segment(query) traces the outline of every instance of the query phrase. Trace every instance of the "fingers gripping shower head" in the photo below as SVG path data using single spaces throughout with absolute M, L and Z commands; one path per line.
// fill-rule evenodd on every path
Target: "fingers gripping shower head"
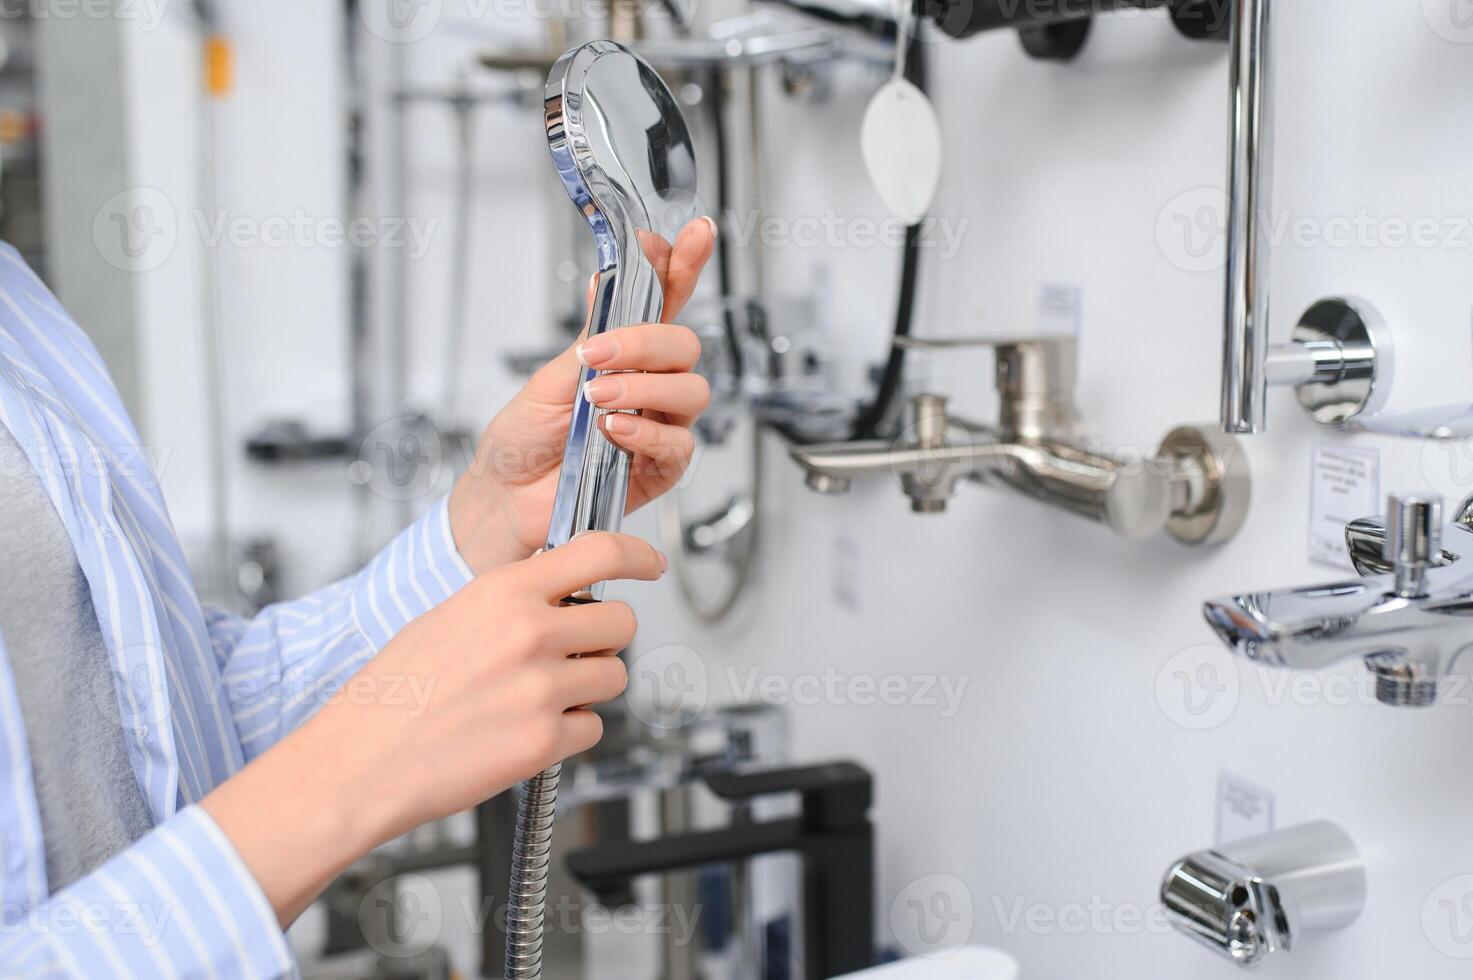
M 653 69 L 634 53 L 611 41 L 595 41 L 567 51 L 553 66 L 545 91 L 544 118 L 553 161 L 564 187 L 590 226 L 597 250 L 598 272 L 588 331 L 590 337 L 620 326 L 660 320 L 664 290 L 657 270 L 667 262 L 677 233 L 693 215 L 696 198 L 695 158 L 688 128 L 673 95 Z M 606 439 L 598 420 L 606 413 L 590 404 L 583 389 L 599 372 L 585 368 L 580 378 L 547 540 L 548 548 L 559 546 L 585 530 L 618 530 L 626 504 L 630 459 Z M 601 588 L 596 584 L 585 598 L 598 598 Z

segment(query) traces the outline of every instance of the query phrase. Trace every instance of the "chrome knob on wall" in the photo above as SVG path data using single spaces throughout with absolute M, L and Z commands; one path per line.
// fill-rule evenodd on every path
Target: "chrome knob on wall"
M 1162 881 L 1161 898 L 1171 924 L 1181 932 L 1244 967 L 1256 965 L 1272 954 L 1292 952 L 1305 934 L 1343 928 L 1355 922 L 1365 907 L 1367 888 L 1363 859 L 1353 840 L 1336 824 L 1321 820 L 1191 853 L 1173 864 Z

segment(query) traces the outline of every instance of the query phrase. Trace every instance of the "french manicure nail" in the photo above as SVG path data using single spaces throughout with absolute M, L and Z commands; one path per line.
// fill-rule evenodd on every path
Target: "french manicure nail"
M 713 241 L 719 236 L 719 227 L 712 217 L 703 215 L 703 218 L 710 227 Z
M 633 416 L 625 413 L 611 413 L 605 417 L 606 428 L 615 435 L 629 436 L 634 434 L 637 429 L 637 424 Z
M 602 404 L 616 400 L 624 395 L 624 383 L 616 377 L 604 376 L 589 381 L 585 387 L 585 393 L 588 399 L 595 404 Z
M 589 339 L 577 347 L 576 352 L 578 358 L 586 367 L 597 367 L 613 359 L 619 353 L 619 345 L 617 341 L 606 335 L 600 335 Z

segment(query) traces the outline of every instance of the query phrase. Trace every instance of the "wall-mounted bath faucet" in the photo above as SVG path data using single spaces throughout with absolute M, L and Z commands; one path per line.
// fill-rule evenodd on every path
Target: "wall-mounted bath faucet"
M 1396 706 L 1428 706 L 1436 701 L 1439 680 L 1448 675 L 1460 654 L 1473 644 L 1473 567 L 1459 561 L 1473 546 L 1473 496 L 1464 501 L 1453 520 L 1443 525 L 1440 498 L 1394 493 L 1389 500 L 1387 518 L 1361 518 L 1347 526 L 1346 539 L 1353 562 L 1364 579 L 1304 588 L 1237 595 L 1204 603 L 1204 614 L 1209 624 L 1235 653 L 1257 661 L 1290 668 L 1318 669 L 1352 657 L 1362 657 L 1375 676 L 1377 700 Z
M 1263 430 L 1268 385 L 1294 385 L 1301 406 L 1318 422 L 1336 425 L 1380 407 L 1390 386 L 1392 342 L 1379 317 L 1364 301 L 1336 297 L 1316 302 L 1300 319 L 1290 344 L 1270 344 L 1270 281 L 1274 124 L 1272 0 L 1232 0 L 1232 50 L 1230 66 L 1230 158 L 1228 184 L 1226 281 L 1221 421 L 1224 432 L 1247 434 Z
M 790 455 L 804 470 L 809 488 L 826 493 L 845 493 L 854 480 L 895 474 L 917 513 L 941 513 L 964 480 L 1002 485 L 1024 495 L 1103 523 L 1130 539 L 1141 539 L 1164 529 L 1180 541 L 1191 544 L 1219 543 L 1233 536 L 1246 516 L 1250 487 L 1246 456 L 1232 437 L 1189 426 L 1172 431 L 1155 454 L 1134 459 L 1085 447 L 1074 403 L 1076 344 L 1072 337 L 1002 341 L 900 339 L 911 347 L 925 349 L 986 346 L 996 351 L 995 384 L 1001 400 L 999 424 L 992 428 L 949 415 L 945 398 L 928 393 L 915 397 L 912 437 L 895 442 L 873 441 L 794 448 Z
M 1242 966 L 1253 966 L 1275 952 L 1292 952 L 1304 934 L 1342 928 L 1356 921 L 1365 906 L 1367 890 L 1363 861 L 1353 840 L 1338 825 L 1322 820 L 1195 852 L 1174 863 L 1161 884 L 1161 898 L 1173 927 Z

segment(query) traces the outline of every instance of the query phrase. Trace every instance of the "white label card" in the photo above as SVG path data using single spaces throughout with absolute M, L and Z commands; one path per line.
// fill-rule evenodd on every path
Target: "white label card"
M 1311 504 L 1308 549 L 1311 560 L 1354 570 L 1345 543 L 1345 527 L 1352 520 L 1380 513 L 1382 508 L 1380 484 L 1380 450 L 1355 447 L 1317 445 L 1314 450 L 1312 466 Z
M 1082 289 L 1078 286 L 1063 284 L 1045 284 L 1041 287 L 1039 297 L 1038 324 L 1040 333 L 1045 336 L 1079 336 L 1082 330 L 1083 314 L 1083 302 Z
M 1273 792 L 1227 772 L 1220 772 L 1217 784 L 1215 822 L 1215 844 L 1219 845 L 1270 832 L 1275 828 Z

